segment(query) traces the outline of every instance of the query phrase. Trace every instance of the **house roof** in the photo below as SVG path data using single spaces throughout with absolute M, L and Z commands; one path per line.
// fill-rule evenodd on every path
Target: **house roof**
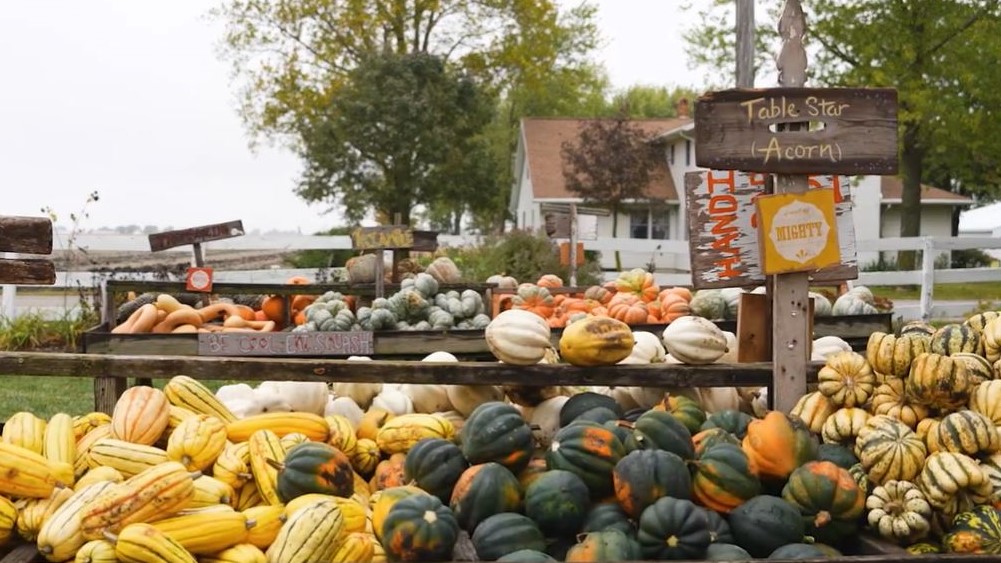
M 561 148 L 564 141 L 575 139 L 581 126 L 592 119 L 562 118 L 524 118 L 522 122 L 522 140 L 525 146 L 526 160 L 525 164 L 528 168 L 535 199 L 561 199 L 578 197 L 567 190 L 563 175 Z M 670 201 L 678 201 L 677 191 L 666 161 L 660 161 L 657 167 L 652 171 L 647 193 L 651 198 Z M 647 119 L 631 120 L 631 123 L 639 127 L 652 139 L 663 132 L 671 130 L 691 120 L 690 118 L 675 118 L 671 119 Z
M 975 202 L 970 198 L 939 188 L 922 185 L 921 194 L 921 204 L 962 205 L 971 205 Z M 881 204 L 896 204 L 902 202 L 903 185 L 900 177 L 885 176 L 881 178 Z

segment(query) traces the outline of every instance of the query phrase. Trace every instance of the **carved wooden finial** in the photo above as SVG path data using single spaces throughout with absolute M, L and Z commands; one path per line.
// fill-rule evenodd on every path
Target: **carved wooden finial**
M 807 57 L 803 43 L 803 39 L 806 29 L 806 19 L 800 0 L 787 0 L 778 24 L 778 30 L 783 42 L 777 62 L 777 67 L 779 71 L 779 84 L 788 87 L 803 87 L 806 79 Z

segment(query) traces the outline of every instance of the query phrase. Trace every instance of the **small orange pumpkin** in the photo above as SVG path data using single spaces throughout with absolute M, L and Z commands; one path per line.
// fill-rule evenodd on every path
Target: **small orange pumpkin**
M 546 274 L 539 278 L 536 284 L 541 287 L 550 288 L 555 288 L 564 287 L 564 281 L 560 277 L 553 274 Z
M 646 305 L 635 294 L 629 293 L 619 293 L 613 298 L 609 304 L 609 315 L 615 319 L 631 325 L 647 323 L 648 314 Z
M 659 302 L 661 313 L 661 318 L 666 322 L 671 322 L 681 317 L 691 315 L 690 303 L 677 293 L 666 293 Z
M 522 284 L 518 289 L 516 294 L 512 297 L 512 307 L 527 310 L 535 313 L 544 318 L 548 318 L 553 315 L 555 308 L 555 304 L 554 299 L 547 288 L 532 284 Z
M 780 411 L 771 411 L 762 419 L 755 419 L 748 424 L 747 433 L 742 442 L 742 447 L 748 458 L 758 468 L 759 477 L 784 480 L 797 468 L 816 457 L 818 445 L 816 439 L 798 418 L 794 419 Z
M 679 287 L 673 287 L 662 290 L 660 294 L 660 298 L 663 299 L 666 294 L 674 294 L 679 296 L 683 298 L 688 302 L 690 302 L 693 296 L 689 288 L 683 287 L 677 286 Z
M 585 298 L 594 300 L 604 305 L 609 303 L 615 293 L 602 286 L 591 286 L 585 290 L 584 295 Z
M 650 302 L 657 298 L 661 290 L 654 280 L 653 274 L 639 268 L 634 269 L 620 274 L 618 278 L 614 281 L 617 292 L 622 293 L 632 293 L 636 295 L 645 302 Z

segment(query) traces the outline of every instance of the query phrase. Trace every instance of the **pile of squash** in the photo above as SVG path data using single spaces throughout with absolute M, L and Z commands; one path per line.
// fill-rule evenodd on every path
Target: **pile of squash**
M 129 304 L 136 305 L 130 314 L 123 318 L 121 322 L 112 328 L 111 333 L 122 334 L 151 333 L 158 334 L 214 332 L 270 332 L 276 330 L 277 323 L 249 306 L 230 302 L 218 302 L 198 307 L 183 303 L 169 294 L 146 294 L 142 300 L 134 300 Z
M 892 311 L 893 306 L 891 300 L 875 297 L 866 286 L 854 286 L 843 294 L 830 298 L 822 292 L 808 292 L 814 304 L 814 314 L 818 317 L 863 315 L 876 314 L 885 311 Z M 697 315 L 713 320 L 736 320 L 742 293 L 746 291 L 742 288 L 725 288 L 696 291 L 690 302 L 691 314 Z M 767 290 L 762 286 L 749 292 L 763 294 Z

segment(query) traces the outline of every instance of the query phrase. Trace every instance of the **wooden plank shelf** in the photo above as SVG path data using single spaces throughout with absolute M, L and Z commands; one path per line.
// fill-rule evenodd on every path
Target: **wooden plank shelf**
M 213 282 L 212 293 L 220 295 L 256 294 L 291 295 L 301 294 L 318 295 L 331 291 L 366 297 L 375 296 L 375 283 L 356 284 L 342 283 L 315 283 L 299 285 L 289 284 L 271 284 L 228 282 Z M 106 280 L 105 286 L 107 293 L 132 291 L 141 292 L 187 293 L 185 282 L 158 281 Z M 472 289 L 481 293 L 496 287 L 495 283 L 465 283 L 439 284 L 439 291 Z M 399 290 L 400 284 L 386 283 L 385 288 L 387 292 Z

